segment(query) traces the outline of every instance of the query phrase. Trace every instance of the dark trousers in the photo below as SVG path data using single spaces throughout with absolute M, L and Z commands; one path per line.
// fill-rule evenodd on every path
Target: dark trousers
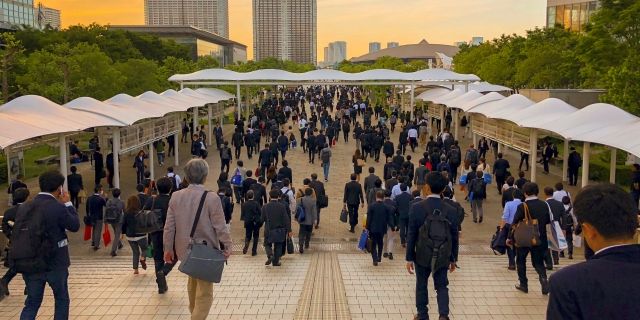
M 230 163 L 230 159 L 222 159 L 221 162 L 221 172 L 224 171 L 227 173 L 229 172 Z
M 416 145 L 417 147 L 417 138 L 409 138 L 410 140 L 410 146 L 413 153 L 415 150 Z
M 287 150 L 280 150 L 281 155 L 283 160 L 285 159 Z
M 236 203 L 243 203 L 244 201 L 243 196 L 242 187 L 237 186 L 233 186 L 233 191 L 236 198 Z
M 35 320 L 43 299 L 44 292 L 46 283 L 50 286 L 53 292 L 55 304 L 54 320 L 65 320 L 69 319 L 69 309 L 70 301 L 68 287 L 68 269 L 64 268 L 50 271 L 45 273 L 29 274 L 22 274 L 26 285 L 27 297 L 25 301 L 25 305 L 20 316 L 20 320 Z
M 406 143 L 401 143 L 399 146 L 399 150 L 403 151 L 402 152 L 402 155 L 405 155 L 406 151 Z
M 453 184 L 455 184 L 457 183 L 458 173 L 459 164 L 455 164 L 457 165 L 450 165 L 450 179 Z
M 315 152 L 315 148 L 311 147 L 309 147 L 308 150 L 309 157 L 309 161 L 312 163 L 314 163 L 316 151 Z
M 169 274 L 175 265 L 175 263 L 164 263 L 163 238 L 163 231 L 160 231 L 149 234 L 149 240 L 153 247 L 153 256 L 155 268 L 156 273 L 162 271 L 165 276 Z
M 373 149 L 374 159 L 376 162 L 379 161 L 381 150 L 379 148 L 375 148 Z
M 114 174 L 113 173 L 113 169 L 108 169 L 107 172 L 107 180 L 109 187 L 109 188 L 113 188 L 113 178 Z
M 548 250 L 547 245 L 543 245 L 527 248 L 522 247 L 516 248 L 516 262 L 518 277 L 521 285 L 527 288 L 528 284 L 528 280 L 526 276 L 526 259 L 530 252 L 531 254 L 531 261 L 534 268 L 538 274 L 541 280 L 547 278 L 545 269 L 544 262 L 545 255 Z
M 545 157 L 543 157 L 543 166 L 544 172 L 549 173 L 549 159 Z
M 640 200 L 640 192 L 636 191 L 632 191 L 631 193 L 633 201 L 634 201 L 634 206 L 637 208 Z
M 384 242 L 384 234 L 382 233 L 378 233 L 370 232 L 369 236 L 372 242 L 371 251 L 372 258 L 374 262 L 381 262 L 383 250 Z
M 247 146 L 247 156 L 250 160 L 251 159 L 254 152 L 253 150 L 253 146 Z
M 6 285 L 8 285 L 17 274 L 17 273 L 14 268 L 9 268 L 5 274 L 1 279 L 0 281 L 1 281 Z
M 567 229 L 566 228 L 565 237 L 567 242 L 568 248 L 568 254 L 571 255 L 573 254 L 573 228 L 571 227 Z
M 170 143 L 168 145 L 168 150 L 167 155 L 170 156 L 175 156 L 175 148 L 174 144 Z
M 259 238 L 259 232 L 261 228 L 261 224 L 256 225 L 254 222 L 245 222 L 244 226 L 245 228 L 245 246 L 248 246 L 252 239 L 253 239 L 252 253 L 256 253 L 257 251 L 258 242 Z
M 266 175 L 266 173 L 269 167 L 269 164 L 263 165 L 262 163 L 260 166 L 260 177 L 263 177 L 263 179 Z
M 509 246 L 507 246 L 506 249 L 506 253 L 508 260 L 509 266 L 514 266 L 516 265 L 515 261 L 516 253 L 516 249 Z
M 280 258 L 283 254 L 285 246 L 285 242 L 280 242 L 278 243 L 265 243 L 265 251 L 267 255 L 267 256 L 271 258 L 273 264 L 278 264 L 280 260 Z
M 521 157 L 520 163 L 519 166 L 519 171 L 521 171 L 523 163 L 524 164 L 526 164 L 526 169 L 528 172 L 529 168 L 529 155 L 527 154 L 523 154 Z
M 79 198 L 78 196 L 79 192 L 76 192 L 70 191 L 70 200 L 75 208 L 77 209 L 79 204 Z
M 575 168 L 569 167 L 568 171 L 569 177 L 569 184 L 574 186 L 577 185 L 578 174 L 579 168 Z
M 235 158 L 238 159 L 240 158 L 241 152 L 241 147 L 237 146 L 235 148 Z
M 299 245 L 301 249 L 304 244 L 305 249 L 309 247 L 309 245 L 313 228 L 313 225 L 308 225 L 300 224 L 299 235 Z
M 428 281 L 431 271 L 429 267 L 425 267 L 415 264 L 416 278 L 416 297 L 417 319 L 422 319 L 420 320 L 428 319 Z M 443 268 L 433 273 L 433 279 L 437 297 L 438 313 L 445 316 L 449 314 L 449 302 L 447 268 Z
M 349 132 L 343 132 L 344 141 L 347 142 L 348 142 L 349 136 Z
M 136 171 L 136 178 L 137 184 L 141 184 L 144 179 L 144 168 L 138 168 Z
M 544 258 L 544 263 L 547 268 L 552 268 L 555 262 L 556 265 L 559 261 L 559 252 L 555 251 L 549 249 L 549 250 L 546 251 Z
M 406 244 L 406 238 L 408 227 L 408 217 L 406 218 L 400 218 L 399 221 L 400 234 L 401 244 Z
M 495 175 L 496 181 L 497 190 L 499 191 L 499 194 L 502 194 L 502 187 L 505 183 L 506 179 L 506 176 L 502 175 Z
M 349 216 L 349 223 L 352 229 L 358 224 L 358 209 L 359 205 L 358 204 L 354 205 L 349 204 L 347 205 Z

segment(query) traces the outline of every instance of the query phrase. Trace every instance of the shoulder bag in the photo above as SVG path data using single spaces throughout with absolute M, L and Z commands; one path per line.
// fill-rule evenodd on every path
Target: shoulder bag
M 513 235 L 515 242 L 516 247 L 532 247 L 540 245 L 540 237 L 537 219 L 532 219 L 527 203 L 523 203 L 523 207 L 525 215 L 524 219 L 513 226 Z
M 195 241 L 194 236 L 195 232 L 203 207 L 208 191 L 205 191 L 201 198 L 190 234 L 190 243 L 187 250 L 186 259 L 179 265 L 179 270 L 191 277 L 208 282 L 220 283 L 226 259 L 222 251 L 209 246 L 205 243 L 199 243 Z
M 163 224 L 161 218 L 161 209 L 155 209 L 155 203 L 156 199 L 154 196 L 152 199 L 152 205 L 150 210 L 141 210 L 134 215 L 135 223 L 135 233 L 140 234 L 146 234 L 158 231 L 163 230 Z
M 547 205 L 550 219 L 549 225 L 546 225 L 546 230 L 548 237 L 548 246 L 550 250 L 557 251 L 561 251 L 567 249 L 568 245 L 562 229 L 558 221 L 555 221 L 552 211 L 548 203 L 545 201 Z

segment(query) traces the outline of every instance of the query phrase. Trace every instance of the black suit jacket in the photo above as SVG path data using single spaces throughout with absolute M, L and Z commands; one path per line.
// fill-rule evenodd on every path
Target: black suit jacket
M 356 181 L 351 181 L 345 184 L 343 199 L 343 203 L 350 205 L 358 205 L 364 202 L 363 191 L 362 187 L 360 183 Z
M 546 201 L 549 205 L 553 214 L 553 220 L 556 221 L 560 221 L 561 217 L 565 214 L 565 210 L 564 206 L 561 202 L 554 199 L 547 199 Z
M 320 196 L 322 196 L 326 195 L 326 193 L 324 185 L 321 181 L 316 180 L 312 180 L 309 184 L 309 186 L 313 189 L 314 189 L 316 196 L 316 197 L 318 200 Z
M 639 301 L 640 291 L 640 245 L 634 244 L 605 249 L 594 255 L 590 260 L 563 268 L 551 275 L 549 282 L 550 292 L 547 310 L 547 320 L 607 319 L 626 320 L 637 319 L 640 312 L 640 305 Z
M 375 186 L 375 181 L 381 178 L 374 174 L 370 174 L 369 176 L 365 177 L 364 182 L 364 190 L 368 195 L 368 190 L 374 188 Z
M 265 225 L 265 234 L 267 234 L 269 230 L 281 228 L 287 229 L 287 232 L 291 232 L 291 220 L 290 216 L 287 212 L 287 209 L 283 203 L 277 200 L 272 200 L 263 206 L 261 210 L 261 218 Z
M 292 170 L 288 167 L 281 167 L 278 172 L 279 175 L 282 175 L 283 178 L 288 178 L 290 182 L 290 184 L 293 184 L 292 174 Z
M 493 173 L 497 176 L 506 176 L 506 174 L 510 166 L 508 161 L 504 159 L 499 159 L 495 161 L 493 168 Z
M 68 189 L 71 193 L 72 192 L 76 193 L 83 189 L 84 189 L 83 184 L 82 176 L 80 174 L 74 173 L 76 174 L 71 174 L 67 176 Z
M 392 209 L 381 201 L 375 201 L 374 203 L 369 205 L 367 212 L 367 230 L 372 233 L 386 234 L 388 226 L 392 226 Z
M 395 197 L 394 201 L 395 201 L 399 216 L 400 219 L 408 219 L 412 197 L 409 193 L 403 192 L 401 194 Z
M 516 211 L 513 221 L 512 226 L 525 219 L 525 215 L 524 206 L 525 204 L 529 207 L 529 211 L 531 215 L 532 219 L 537 219 L 538 223 L 540 236 L 541 246 L 547 247 L 548 245 L 547 240 L 546 225 L 550 223 L 549 208 L 545 202 L 536 198 L 531 200 L 527 200 L 522 204 L 519 205 Z
M 418 238 L 420 228 L 424 223 L 427 214 L 432 214 L 434 210 L 439 209 L 444 214 L 451 224 L 450 228 L 452 243 L 452 250 L 450 258 L 450 262 L 455 262 L 455 258 L 458 256 L 459 238 L 459 220 L 456 209 L 445 203 L 441 198 L 429 197 L 428 198 L 413 204 L 410 209 L 407 237 L 407 242 L 406 261 L 412 262 L 415 261 L 416 253 L 415 249 Z

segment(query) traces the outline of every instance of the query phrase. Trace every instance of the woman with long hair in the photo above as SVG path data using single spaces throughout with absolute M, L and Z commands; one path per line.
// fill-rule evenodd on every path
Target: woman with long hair
M 362 172 L 362 167 L 363 167 L 365 163 L 363 158 L 359 149 L 356 149 L 354 154 L 352 158 L 352 162 L 354 167 L 354 172 L 357 176 L 357 180 L 359 183 L 360 179 L 360 176 Z
M 142 206 L 137 195 L 132 195 L 127 200 L 124 215 L 122 229 L 132 250 L 133 256 L 133 264 L 134 274 L 139 274 L 138 267 L 140 264 L 142 268 L 145 271 L 147 267 L 145 254 L 148 246 L 147 235 L 145 234 L 136 233 L 136 224 L 135 215 L 141 210 Z

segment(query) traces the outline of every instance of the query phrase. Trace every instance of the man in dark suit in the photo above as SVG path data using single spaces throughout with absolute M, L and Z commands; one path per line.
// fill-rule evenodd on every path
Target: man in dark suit
M 44 217 L 46 230 L 45 236 L 55 245 L 48 260 L 48 271 L 40 273 L 33 273 L 23 274 L 26 287 L 27 297 L 20 318 L 25 319 L 35 319 L 43 299 L 44 288 L 47 283 L 53 290 L 55 304 L 54 319 L 69 319 L 69 314 L 68 269 L 70 262 L 66 231 L 77 232 L 80 227 L 78 215 L 71 202 L 68 194 L 62 190 L 65 179 L 59 172 L 49 171 L 40 175 L 39 182 L 41 193 L 36 196 L 32 202 L 23 204 L 18 212 L 16 219 L 16 228 L 20 228 L 21 216 L 33 214 L 40 210 L 45 210 L 41 213 Z
M 516 289 L 528 294 L 528 280 L 526 276 L 526 258 L 531 252 L 531 260 L 535 270 L 538 274 L 542 289 L 544 295 L 548 294 L 548 284 L 546 272 L 544 265 L 544 258 L 548 248 L 546 225 L 550 223 L 549 208 L 545 202 L 538 199 L 539 189 L 537 183 L 528 182 L 522 187 L 525 194 L 525 203 L 521 204 L 517 209 L 513 220 L 512 227 L 525 219 L 525 206 L 527 206 L 532 219 L 538 220 L 539 236 L 540 244 L 530 247 L 518 247 L 518 243 L 515 243 L 516 247 L 516 264 L 519 281 L 519 285 L 516 285 Z M 513 239 L 509 239 L 507 243 L 509 245 L 513 244 Z
M 291 219 L 284 204 L 280 201 L 281 191 L 276 189 L 270 191 L 270 201 L 261 208 L 261 218 L 264 223 L 265 239 L 265 251 L 268 257 L 265 265 L 281 266 L 280 259 L 285 249 L 286 237 L 281 237 L 283 232 L 286 235 L 291 236 Z M 278 238 L 274 238 L 274 233 L 278 233 L 279 234 Z M 274 232 L 279 230 L 281 232 Z
M 421 320 L 428 319 L 428 291 L 427 287 L 430 274 L 433 274 L 434 285 L 437 293 L 438 312 L 440 316 L 439 320 L 448 320 L 449 308 L 449 302 L 447 269 L 452 273 L 455 269 L 455 258 L 458 252 L 459 226 L 456 209 L 444 203 L 440 196 L 448 184 L 448 179 L 438 172 L 430 172 L 426 178 L 426 185 L 427 198 L 411 206 L 409 216 L 409 222 L 407 238 L 407 248 L 406 253 L 407 269 L 410 274 L 416 273 L 416 306 L 418 314 L 416 318 Z M 449 259 L 449 268 L 445 267 L 435 270 L 431 270 L 431 265 L 423 265 L 416 263 L 416 256 L 420 254 L 416 250 L 416 246 L 421 228 L 427 216 L 431 214 L 438 209 L 449 222 L 449 230 L 451 237 L 451 251 Z
M 255 199 L 253 190 L 249 190 L 245 193 L 246 197 L 246 201 L 241 205 L 241 216 L 240 220 L 244 222 L 245 232 L 245 238 L 243 250 L 243 254 L 247 253 L 252 239 L 253 239 L 252 252 L 252 256 L 257 256 L 257 251 L 259 236 L 259 232 L 262 225 L 260 204 Z
M 77 169 L 74 165 L 70 167 L 71 174 L 67 176 L 67 183 L 71 201 L 76 209 L 77 210 L 79 204 L 79 200 L 78 196 L 80 191 L 84 189 L 82 177 L 81 175 L 77 173 Z
M 544 192 L 546 197 L 546 201 L 549 206 L 553 215 L 553 220 L 559 222 L 563 215 L 565 215 L 565 209 L 563 203 L 557 200 L 553 199 L 554 188 L 549 187 L 545 187 Z M 545 264 L 548 270 L 553 270 L 553 265 L 559 265 L 559 252 L 548 249 L 546 253 L 545 258 Z
M 392 212 L 391 208 L 383 203 L 386 191 L 380 190 L 376 192 L 375 198 L 375 202 L 369 205 L 367 212 L 367 220 L 366 227 L 369 233 L 369 236 L 372 241 L 371 255 L 373 260 L 373 265 L 376 266 L 381 262 L 383 252 L 384 236 L 387 232 L 388 226 L 391 226 Z
M 584 319 L 637 319 L 640 309 L 638 301 L 640 294 L 640 247 L 633 238 L 638 226 L 637 205 L 627 193 L 617 186 L 609 184 L 587 186 L 575 197 L 574 210 L 579 225 L 581 225 L 583 238 L 596 253 L 587 261 L 563 268 L 552 275 L 549 282 L 550 292 L 547 310 L 547 320 L 561 319 L 565 320 Z
M 243 180 L 241 185 L 242 191 L 242 195 L 246 195 L 246 193 L 250 190 L 251 190 L 252 185 L 257 184 L 257 179 L 256 181 L 253 177 L 253 171 L 249 169 L 246 173 L 247 178 Z
M 412 199 L 412 195 L 406 192 L 407 185 L 401 185 L 401 193 L 394 198 L 395 205 L 398 211 L 399 221 L 399 231 L 402 248 L 406 248 L 406 237 L 409 217 L 410 203 Z
M 265 144 L 265 148 L 259 152 L 259 156 L 258 163 L 260 166 L 260 177 L 265 177 L 266 173 L 266 172 L 271 164 L 271 159 L 272 157 L 270 148 L 270 144 L 266 143 L 268 144 Z
M 344 206 L 348 208 L 349 215 L 349 219 L 350 227 L 349 232 L 354 233 L 355 231 L 355 227 L 358 223 L 358 205 L 364 208 L 364 199 L 362 187 L 360 183 L 356 181 L 357 175 L 352 173 L 350 177 L 351 181 L 345 184 L 343 199 Z
M 107 180 L 109 188 L 112 189 L 114 188 L 113 182 L 114 172 L 114 160 L 113 153 L 111 152 L 109 153 L 108 153 L 105 160 L 106 164 L 107 174 Z
M 95 148 L 94 157 L 95 180 L 95 185 L 99 185 L 101 180 L 104 176 L 104 161 L 102 153 L 99 151 L 101 150 L 99 146 Z
M 375 181 L 381 179 L 376 175 L 375 174 L 375 168 L 373 167 L 369 167 L 368 172 L 369 170 L 369 174 L 364 180 L 364 188 L 365 194 L 369 195 L 368 194 L 369 190 L 373 188 L 375 184 Z
M 549 162 L 553 156 L 553 150 L 550 142 L 546 142 L 543 150 L 542 157 L 543 169 L 544 169 L 543 173 L 545 174 L 549 174 Z
M 94 189 L 94 194 L 88 197 L 86 201 L 86 215 L 89 219 L 93 225 L 92 232 L 92 242 L 91 244 L 95 252 L 99 249 L 101 240 L 103 224 L 104 209 L 106 205 L 106 200 L 103 191 L 102 186 L 98 184 Z M 142 204 L 146 203 L 146 201 L 139 202 Z
M 577 183 L 579 169 L 582 165 L 582 161 L 580 155 L 573 146 L 570 149 L 570 153 L 568 157 L 568 165 L 569 185 L 577 186 Z
M 511 176 L 507 178 L 506 183 L 508 187 L 502 194 L 502 201 L 501 199 L 502 208 L 504 208 L 506 203 L 510 201 L 514 200 L 513 194 L 516 188 L 515 184 L 514 186 L 515 181 L 514 177 Z
M 285 178 L 289 179 L 292 185 L 293 183 L 292 172 L 291 168 L 288 167 L 288 162 L 287 160 L 283 160 L 282 163 L 282 167 L 278 170 L 278 174 Z
M 2 219 L 2 232 L 10 241 L 18 210 L 21 205 L 26 202 L 30 194 L 28 189 L 24 188 L 19 188 L 13 191 L 12 207 L 6 210 Z M 5 296 L 9 295 L 8 285 L 17 274 L 16 269 L 11 266 L 0 280 L 0 301 L 2 301 Z M 9 253 L 11 246 L 10 242 L 7 248 L 7 256 Z
M 311 181 L 309 185 L 315 192 L 317 200 L 317 218 L 315 228 L 317 229 L 319 228 L 320 214 L 321 209 L 322 209 L 320 204 L 321 200 L 322 197 L 326 198 L 327 197 L 326 192 L 324 185 L 321 181 L 318 180 L 318 177 L 316 173 L 312 173 L 311 176 Z M 328 198 L 327 200 L 327 205 L 328 203 Z
M 502 188 L 504 184 L 507 177 L 507 173 L 510 166 L 509 162 L 505 159 L 503 159 L 503 154 L 498 152 L 497 159 L 494 163 L 493 168 L 493 173 L 496 179 L 496 183 L 499 194 L 502 194 Z

